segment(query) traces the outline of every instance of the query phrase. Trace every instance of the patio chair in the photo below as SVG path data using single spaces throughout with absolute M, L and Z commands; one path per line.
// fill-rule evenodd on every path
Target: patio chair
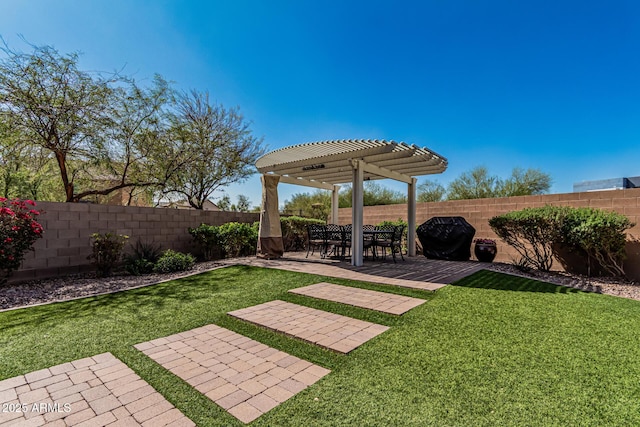
M 336 256 L 341 256 L 341 253 L 338 251 L 342 251 L 344 238 L 343 235 L 343 229 L 340 225 L 334 224 L 326 224 L 326 237 L 327 252 L 328 254 L 330 245 L 332 248 L 331 252 Z
M 307 226 L 308 236 L 308 248 L 306 258 L 308 258 L 310 250 L 312 255 L 314 254 L 316 248 L 320 248 L 320 255 L 322 259 L 326 256 L 327 244 L 327 239 L 326 226 L 318 224 L 311 224 Z
M 349 256 L 351 255 L 351 251 L 352 229 L 352 224 L 348 224 L 344 226 L 343 227 L 343 232 L 342 253 L 342 257 L 343 261 L 345 259 L 347 250 L 348 250 Z
M 402 238 L 404 233 L 405 225 L 401 225 L 399 226 L 395 226 L 389 227 L 389 234 L 385 233 L 379 236 L 379 241 L 375 244 L 383 249 L 383 258 L 386 257 L 386 249 L 390 248 L 394 263 L 396 263 L 396 252 L 399 252 L 403 261 L 404 259 L 402 252 Z
M 366 258 L 369 249 L 371 249 L 374 260 L 376 256 L 375 246 L 376 238 L 375 234 L 371 233 L 372 234 L 367 234 L 367 232 L 373 232 L 376 230 L 376 226 L 372 225 L 363 225 L 363 250 Z
M 382 259 L 386 259 L 387 248 L 390 248 L 393 240 L 394 226 L 387 225 L 385 226 L 376 226 L 375 231 L 376 229 L 374 244 L 374 252 L 377 256 L 377 249 L 380 248 L 381 254 Z

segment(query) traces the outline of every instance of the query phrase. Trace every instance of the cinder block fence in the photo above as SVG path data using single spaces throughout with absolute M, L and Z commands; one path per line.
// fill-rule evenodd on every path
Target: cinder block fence
M 594 207 L 617 212 L 627 216 L 635 225 L 628 233 L 630 237 L 626 246 L 628 258 L 625 263 L 625 271 L 630 279 L 640 280 L 640 224 L 640 188 L 633 189 L 557 194 L 501 198 L 479 199 L 424 203 L 418 203 L 416 215 L 418 225 L 434 216 L 463 216 L 476 230 L 476 238 L 497 238 L 488 224 L 489 219 L 497 215 L 530 207 L 542 207 L 546 205 L 582 207 Z M 364 224 L 376 224 L 386 220 L 407 219 L 407 204 L 398 205 L 370 206 L 364 208 Z M 498 247 L 498 255 L 494 261 L 510 263 L 517 255 L 514 249 L 497 239 Z M 348 224 L 352 222 L 350 208 L 340 208 L 339 213 L 339 224 Z M 553 269 L 562 270 L 562 265 L 557 261 Z
M 259 213 L 185 210 L 160 208 L 113 206 L 77 203 L 38 202 L 37 208 L 46 211 L 39 219 L 45 230 L 44 238 L 38 240 L 35 245 L 35 252 L 28 253 L 21 269 L 13 275 L 12 281 L 48 277 L 85 271 L 91 268 L 88 258 L 91 252 L 90 235 L 96 232 L 112 232 L 129 235 L 129 243 L 134 244 L 139 239 L 144 242 L 158 244 L 163 250 L 168 248 L 185 252 L 198 253 L 187 230 L 203 223 L 218 225 L 233 221 L 251 223 L 259 220 Z M 630 237 L 627 247 L 628 258 L 624 265 L 628 277 L 640 281 L 640 189 L 619 190 L 488 199 L 449 201 L 417 204 L 417 224 L 421 223 L 434 216 L 462 216 L 476 228 L 476 237 L 497 238 L 488 224 L 488 220 L 496 215 L 529 207 L 539 207 L 547 205 L 602 208 L 623 214 L 636 224 L 629 232 Z M 385 220 L 407 219 L 407 205 L 368 206 L 364 208 L 364 224 L 376 224 Z M 498 262 L 511 262 L 518 255 L 511 247 L 498 240 Z M 339 224 L 348 224 L 352 222 L 350 208 L 341 208 L 339 212 Z M 554 269 L 562 269 L 561 263 L 555 263 Z
M 235 221 L 249 223 L 259 220 L 259 213 L 250 213 L 159 208 L 99 205 L 95 204 L 74 203 L 37 202 L 37 209 L 45 212 L 38 219 L 45 229 L 44 237 L 36 242 L 34 252 L 28 252 L 20 270 L 14 274 L 11 281 L 49 277 L 86 271 L 91 267 L 88 257 L 91 253 L 90 237 L 92 233 L 112 232 L 129 235 L 128 244 L 134 244 L 139 239 L 146 243 L 153 243 L 164 249 L 172 249 L 185 252 L 198 253 L 188 232 L 188 227 L 196 227 L 202 223 L 217 225 Z

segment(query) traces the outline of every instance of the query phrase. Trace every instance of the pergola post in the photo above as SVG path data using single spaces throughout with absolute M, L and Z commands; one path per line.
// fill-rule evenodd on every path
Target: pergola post
M 338 224 L 338 220 L 339 210 L 338 211 L 339 205 L 339 192 L 340 186 L 336 185 L 333 185 L 333 187 L 331 197 L 331 222 L 334 224 Z
M 407 243 L 408 251 L 408 256 L 412 257 L 416 255 L 416 244 L 415 240 L 416 236 L 416 182 L 417 182 L 416 178 L 412 178 L 411 183 L 408 184 L 408 213 L 407 211 L 408 225 Z
M 363 266 L 363 189 L 364 171 L 361 162 L 357 160 L 352 160 L 351 163 L 353 169 L 352 188 L 352 237 L 351 241 L 352 245 L 351 256 L 353 266 Z

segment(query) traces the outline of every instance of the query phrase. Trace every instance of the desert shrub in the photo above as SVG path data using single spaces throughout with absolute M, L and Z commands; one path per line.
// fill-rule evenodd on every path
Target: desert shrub
M 189 228 L 189 233 L 202 251 L 204 260 L 208 261 L 214 259 L 220 258 L 224 256 L 224 251 L 222 239 L 220 233 L 220 227 L 206 224 L 202 224 L 196 228 Z
M 522 258 L 517 262 L 524 267 L 531 267 L 546 271 L 550 270 L 553 264 L 553 244 L 559 240 L 560 227 L 565 208 L 549 206 L 538 208 L 528 208 L 518 211 L 514 211 L 491 218 L 489 224 L 495 233 L 508 244 L 515 248 Z
M 625 247 L 626 239 L 625 231 L 635 225 L 625 216 L 618 213 L 592 208 L 571 208 L 566 210 L 562 225 L 559 243 L 574 250 L 581 251 L 587 255 L 589 267 L 593 259 L 609 273 L 615 276 L 624 276 L 623 262 L 626 257 Z
M 307 230 L 307 226 L 311 224 L 324 224 L 326 221 L 312 218 L 305 218 L 297 216 L 291 216 L 287 217 L 280 217 L 284 248 L 285 251 L 297 251 L 305 249 L 307 246 L 308 235 Z
M 92 241 L 92 253 L 89 257 L 96 266 L 98 276 L 102 277 L 106 277 L 111 275 L 114 268 L 120 260 L 125 243 L 128 236 L 124 235 L 119 235 L 107 232 L 103 234 L 95 233 L 91 235 Z
M 124 255 L 125 267 L 127 272 L 133 275 L 137 275 L 148 274 L 152 272 L 155 264 L 158 260 L 161 254 L 161 251 L 159 246 L 148 243 L 143 243 L 142 241 L 138 240 L 132 248 L 132 253 Z
M 224 249 L 225 256 L 230 257 L 234 257 L 252 255 L 256 254 L 258 235 L 258 223 L 251 224 L 234 222 L 229 222 L 218 227 L 220 240 Z
M 529 208 L 494 217 L 489 220 L 489 224 L 497 235 L 507 243 L 515 248 L 522 257 L 518 264 L 524 267 L 533 267 L 542 270 L 550 270 L 557 247 L 564 247 L 586 256 L 589 263 L 593 259 L 610 274 L 624 276 L 624 271 L 622 265 L 625 255 L 626 230 L 634 225 L 624 215 L 593 208 L 579 208 L 546 206 L 541 208 Z
M 41 212 L 33 209 L 36 205 L 33 201 L 16 199 L 10 200 L 4 198 L 0 198 L 0 284 L 4 284 L 15 270 L 19 268 L 26 252 L 33 249 L 33 245 L 37 239 L 42 237 L 43 227 L 35 219 Z
M 164 251 L 156 263 L 153 269 L 153 272 L 158 273 L 167 273 L 185 271 L 191 269 L 195 263 L 195 259 L 192 255 L 179 252 L 169 249 Z

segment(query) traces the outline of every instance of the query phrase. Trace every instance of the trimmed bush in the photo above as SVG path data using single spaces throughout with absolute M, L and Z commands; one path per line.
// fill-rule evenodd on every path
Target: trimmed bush
M 190 228 L 189 232 L 198 246 L 203 250 L 203 259 L 208 260 L 229 257 L 234 257 L 252 255 L 256 254 L 256 250 L 258 238 L 258 231 L 259 223 L 249 224 L 245 223 L 232 222 L 217 226 L 202 224 L 196 228 Z
M 166 273 L 186 271 L 192 268 L 195 263 L 195 259 L 192 255 L 179 252 L 169 249 L 162 253 L 162 254 L 156 263 L 153 269 L 153 272 L 158 273 Z
M 515 248 L 522 258 L 517 263 L 523 267 L 530 267 L 545 271 L 550 270 L 553 264 L 553 246 L 559 238 L 561 219 L 564 214 L 564 208 L 549 206 L 539 208 L 528 208 L 518 211 L 511 212 L 491 218 L 489 224 L 495 233 L 508 244 Z
M 622 264 L 626 256 L 625 250 L 626 236 L 625 231 L 634 225 L 625 215 L 593 208 L 579 208 L 546 206 L 542 208 L 529 208 L 494 217 L 489 220 L 489 224 L 498 236 L 516 249 L 521 256 L 520 265 L 537 268 L 545 271 L 550 269 L 559 246 L 569 249 L 586 257 L 586 263 L 590 264 L 593 259 L 610 274 L 624 276 L 624 272 Z
M 89 257 L 96 266 L 98 276 L 102 277 L 106 277 L 111 275 L 114 268 L 120 260 L 125 243 L 129 236 L 123 235 L 119 235 L 107 232 L 103 234 L 95 233 L 91 235 L 92 241 L 92 253 Z
M 237 257 L 242 256 L 255 255 L 257 246 L 258 236 L 258 223 L 251 224 L 234 222 L 229 222 L 218 227 L 219 236 L 223 247 L 225 256 L 230 257 Z
M 625 231 L 634 225 L 627 217 L 618 213 L 592 208 L 569 208 L 566 212 L 562 226 L 560 243 L 576 251 L 581 251 L 585 253 L 588 259 L 588 265 L 591 266 L 591 261 L 594 260 L 609 273 L 615 276 L 624 276 L 623 262 L 626 258 L 625 246 L 626 242 L 626 235 Z
M 219 226 L 208 225 L 203 223 L 198 228 L 188 228 L 189 233 L 202 251 L 204 260 L 207 261 L 214 259 L 218 259 L 224 257 L 224 250 Z

